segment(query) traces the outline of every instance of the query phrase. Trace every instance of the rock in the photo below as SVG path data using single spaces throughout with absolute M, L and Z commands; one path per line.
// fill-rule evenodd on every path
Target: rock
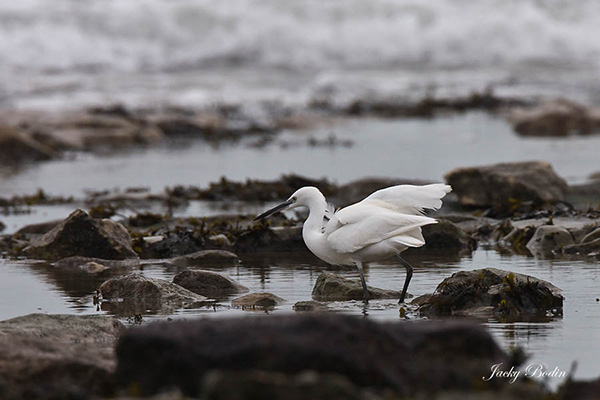
M 529 315 L 536 315 L 545 316 L 548 311 L 559 315 L 562 311 L 563 297 L 560 293 L 560 289 L 545 281 L 526 275 L 518 274 L 493 268 L 486 268 L 478 270 L 457 272 L 440 283 L 433 294 L 417 297 L 412 303 L 419 306 L 419 312 L 426 316 L 465 315 L 486 317 L 493 315 L 513 318 L 517 319 Z
M 440 249 L 447 248 L 453 248 L 457 249 L 466 248 L 476 248 L 476 241 L 455 224 L 449 221 L 443 219 L 439 219 L 437 224 L 431 224 L 422 227 L 422 231 L 426 244 L 422 247 L 425 249 L 436 248 Z
M 279 305 L 284 304 L 286 300 L 280 297 L 270 293 L 266 293 L 251 293 L 247 295 L 232 300 L 232 305 L 236 307 L 249 308 L 260 308 L 271 309 Z
M 308 251 L 302 237 L 302 226 L 290 227 L 277 227 L 271 228 L 264 226 L 246 232 L 241 235 L 235 243 L 234 247 L 238 253 L 243 253 L 254 252 L 258 250 L 263 251 Z
M 534 234 L 527 244 L 526 247 L 532 254 L 541 256 L 554 254 L 561 251 L 562 248 L 566 246 L 574 243 L 573 238 L 568 230 L 560 226 L 548 225 L 542 225 L 537 228 Z
M 208 319 L 181 322 L 159 323 L 128 329 L 121 337 L 116 347 L 118 362 L 116 374 L 118 385 L 122 388 L 136 387 L 144 397 L 176 385 L 186 396 L 198 396 L 210 387 L 207 374 L 210 370 L 235 371 L 251 371 L 257 369 L 294 375 L 311 369 L 320 374 L 341 374 L 358 387 L 378 391 L 392 390 L 399 397 L 416 397 L 420 393 L 431 399 L 433 393 L 443 390 L 471 389 L 475 381 L 479 390 L 508 384 L 506 380 L 481 381 L 482 371 L 489 371 L 491 365 L 503 362 L 507 365 L 513 365 L 513 361 L 502 351 L 485 328 L 465 321 L 419 321 L 411 323 L 378 323 L 371 319 L 342 315 L 312 313 L 303 315 L 270 316 L 266 318 L 242 318 Z
M 200 251 L 173 258 L 169 260 L 172 264 L 183 267 L 190 268 L 188 267 L 225 266 L 231 266 L 238 265 L 241 261 L 235 253 L 223 250 L 203 250 Z
M 528 250 L 527 245 L 528 244 L 538 228 L 534 226 L 530 225 L 522 228 L 514 228 L 507 234 L 503 237 L 498 240 L 498 243 L 500 246 L 510 248 L 519 254 L 527 255 L 531 255 L 530 251 Z
M 203 399 L 248 399 L 252 393 L 260 394 L 260 398 L 274 400 L 302 400 L 306 399 L 321 400 L 377 400 L 381 398 L 371 393 L 365 393 L 345 376 L 333 373 L 319 373 L 312 371 L 307 371 L 296 374 L 283 374 L 285 373 L 259 370 L 240 371 L 224 370 L 212 370 L 205 375 L 201 384 L 202 393 L 199 397 Z
M 573 399 L 578 400 L 597 400 L 600 392 L 600 378 L 596 378 L 595 380 L 587 381 L 576 381 L 571 378 L 565 380 L 564 384 L 558 389 L 557 399 L 564 400 L 569 400 Z
M 591 242 L 597 239 L 600 239 L 600 228 L 597 228 L 595 229 L 583 237 L 580 241 L 582 243 L 586 243 Z
M 589 253 L 600 254 L 600 238 L 593 240 L 577 244 L 567 245 L 562 248 L 563 253 L 570 254 L 591 254 Z
M 15 232 L 14 236 L 22 236 L 31 237 L 37 235 L 41 235 L 45 234 L 51 230 L 62 222 L 62 220 L 54 220 L 46 222 L 40 223 L 27 225 L 21 228 Z
M 173 283 L 181 286 L 195 293 L 208 297 L 215 297 L 238 293 L 244 293 L 249 291 L 248 288 L 238 283 L 229 277 L 215 272 L 200 270 L 185 270 L 176 275 L 173 279 Z
M 315 301 L 309 300 L 311 301 L 300 301 L 296 302 L 293 306 L 294 311 L 326 311 L 330 309 L 327 305 L 327 304 Z
M 37 257 L 49 260 L 55 260 L 72 256 L 93 257 L 107 259 L 125 259 L 138 257 L 131 247 L 131 238 L 128 232 L 121 224 L 107 219 L 97 220 L 92 218 L 82 210 L 78 209 L 72 213 L 69 217 L 38 240 L 34 241 L 31 245 L 24 249 L 25 254 L 31 257 Z
M 332 273 L 324 272 L 318 277 L 312 292 L 312 297 L 317 300 L 322 301 L 336 301 L 359 300 L 363 300 L 363 289 L 360 280 L 353 280 L 347 279 Z M 376 288 L 368 286 L 371 299 L 399 299 L 401 292 L 394 290 L 388 290 Z M 408 293 L 406 297 L 411 297 Z
M 53 149 L 38 142 L 22 132 L 18 131 L 12 127 L 0 125 L 0 164 L 16 164 L 26 162 L 48 160 L 57 156 Z
M 559 99 L 529 108 L 518 108 L 513 110 L 509 116 L 509 120 L 512 122 L 514 130 L 522 136 L 551 137 L 561 137 L 576 134 L 585 135 L 600 131 L 600 110 L 589 108 L 565 99 Z
M 102 398 L 114 396 L 115 387 L 113 375 L 116 364 L 114 344 L 123 327 L 116 319 L 104 316 L 86 316 L 64 315 L 32 314 L 0 322 L 0 392 L 4 380 L 5 390 L 0 395 L 3 399 L 51 399 Z
M 115 260 L 108 260 L 86 257 L 74 256 L 72 257 L 68 257 L 57 261 L 52 264 L 55 268 L 66 270 L 81 271 L 93 274 L 101 273 L 107 270 L 123 269 L 125 270 L 140 266 L 139 259 Z
M 564 200 L 567 187 L 566 182 L 555 173 L 550 164 L 538 161 L 531 162 L 505 163 L 487 166 L 456 169 L 446 174 L 445 179 L 452 187 L 454 192 L 458 195 L 461 205 L 471 207 L 492 207 L 507 212 L 514 211 L 522 203 L 530 202 L 536 205 L 552 204 Z
M 160 279 L 146 277 L 140 274 L 135 273 L 120 277 L 113 278 L 103 283 L 99 288 L 103 298 L 102 308 L 123 315 L 130 315 L 144 313 L 149 309 L 167 313 L 179 308 L 196 308 L 207 304 L 207 298 L 192 292 L 176 284 Z

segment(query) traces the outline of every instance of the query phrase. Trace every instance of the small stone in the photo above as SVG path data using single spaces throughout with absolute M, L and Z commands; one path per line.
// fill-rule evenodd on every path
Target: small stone
M 563 247 L 573 244 L 574 242 L 573 238 L 569 231 L 565 228 L 553 225 L 542 225 L 537 228 L 534 234 L 525 247 L 533 254 L 542 256 L 560 252 Z
M 280 297 L 270 293 L 263 292 L 261 293 L 252 293 L 232 300 L 232 305 L 236 307 L 249 308 L 261 308 L 270 309 L 282 304 L 285 303 L 286 300 Z
M 203 250 L 200 251 L 173 258 L 169 260 L 172 264 L 179 266 L 188 268 L 189 267 L 224 266 L 232 266 L 240 263 L 240 258 L 234 253 L 223 250 Z
M 320 302 L 309 300 L 311 301 L 300 301 L 296 302 L 293 306 L 294 311 L 308 311 L 313 312 L 326 311 L 330 309 L 326 304 Z

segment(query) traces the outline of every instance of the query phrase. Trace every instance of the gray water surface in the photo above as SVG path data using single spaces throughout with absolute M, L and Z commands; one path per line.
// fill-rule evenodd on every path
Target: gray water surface
M 495 320 L 482 321 L 506 350 L 520 345 L 530 356 L 528 362 L 545 363 L 551 370 L 556 366 L 562 371 L 569 371 L 574 360 L 578 363 L 575 376 L 579 378 L 592 378 L 600 375 L 599 352 L 596 345 L 600 340 L 600 302 L 596 300 L 600 295 L 600 271 L 597 261 L 575 260 L 544 260 L 514 255 L 501 255 L 494 250 L 480 249 L 469 255 L 422 253 L 406 255 L 416 268 L 409 292 L 416 296 L 432 292 L 443 279 L 460 270 L 472 270 L 490 266 L 530 275 L 549 281 L 562 289 L 565 297 L 564 315 L 545 321 L 507 323 Z M 61 271 L 42 263 L 37 264 L 0 259 L 0 320 L 34 312 L 80 314 L 106 313 L 91 303 L 96 288 L 110 276 Z M 294 312 L 292 307 L 295 302 L 310 299 L 312 288 L 321 271 L 328 268 L 308 254 L 258 254 L 244 258 L 241 266 L 212 269 L 226 274 L 255 292 L 271 292 L 286 299 L 285 304 L 271 312 L 277 314 Z M 370 301 L 366 308 L 361 301 L 335 302 L 329 305 L 340 312 L 383 320 L 400 320 L 398 303 L 393 300 Z M 216 318 L 250 314 L 265 311 L 245 311 L 230 306 L 230 300 L 218 301 L 218 306 L 176 311 L 169 315 L 148 314 L 142 317 L 143 323 L 170 318 Z M 370 285 L 391 289 L 400 289 L 404 281 L 404 269 L 394 265 L 379 264 L 369 266 L 366 277 Z M 179 270 L 149 261 L 140 272 L 148 276 L 170 280 Z M 332 271 L 348 278 L 358 279 L 358 272 L 353 269 Z M 406 315 L 410 319 L 420 318 L 409 304 Z M 549 384 L 554 387 L 560 383 L 560 379 L 550 377 Z M 131 319 L 123 318 L 124 322 L 131 323 Z

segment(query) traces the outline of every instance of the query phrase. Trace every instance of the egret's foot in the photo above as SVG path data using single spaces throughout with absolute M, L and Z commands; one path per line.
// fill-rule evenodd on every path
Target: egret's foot
M 370 301 L 371 296 L 369 292 L 367 291 L 366 290 L 363 294 L 363 301 L 368 302 L 369 299 Z

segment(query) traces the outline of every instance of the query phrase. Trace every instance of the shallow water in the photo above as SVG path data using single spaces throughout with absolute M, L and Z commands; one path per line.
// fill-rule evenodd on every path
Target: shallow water
M 572 137 L 563 139 L 523 138 L 515 134 L 504 119 L 479 112 L 427 119 L 382 120 L 378 119 L 348 119 L 331 126 L 302 131 L 287 131 L 276 137 L 273 142 L 263 147 L 252 146 L 257 138 L 249 138 L 245 142 L 214 147 L 200 140 L 107 155 L 81 154 L 74 159 L 52 161 L 25 167 L 19 171 L 0 171 L 0 195 L 7 197 L 16 194 L 32 194 L 40 187 L 49 194 L 81 197 L 86 190 L 100 190 L 143 186 L 160 193 L 166 186 L 185 185 L 204 186 L 225 176 L 230 180 L 261 179 L 276 179 L 283 174 L 294 173 L 315 178 L 325 177 L 339 183 L 344 183 L 367 176 L 404 177 L 438 181 L 443 179 L 444 174 L 457 167 L 526 160 L 545 160 L 550 162 L 558 173 L 571 183 L 585 181 L 588 175 L 598 170 L 597 155 L 600 144 L 600 136 Z M 352 146 L 309 146 L 310 138 L 323 141 L 332 135 L 344 142 L 351 142 Z
M 523 322 L 507 323 L 495 320 L 482 321 L 506 350 L 520 345 L 530 356 L 529 362 L 548 364 L 550 370 L 557 366 L 561 371 L 570 371 L 572 361 L 579 363 L 575 375 L 579 378 L 591 378 L 600 375 L 597 346 L 600 339 L 600 302 L 596 300 L 600 295 L 600 270 L 596 261 L 559 259 L 555 260 L 542 260 L 514 255 L 501 255 L 494 250 L 480 249 L 469 255 L 418 253 L 408 254 L 407 258 L 416 268 L 409 292 L 416 296 L 432 292 L 444 278 L 459 270 L 472 270 L 490 266 L 530 275 L 549 281 L 562 289 L 565 297 L 564 315 L 545 322 Z M 81 314 L 106 313 L 92 304 L 92 297 L 96 289 L 109 275 L 92 276 L 82 273 L 59 271 L 42 263 L 38 264 L 22 261 L 0 260 L 0 320 L 35 312 Z M 270 313 L 293 313 L 292 306 L 296 301 L 310 300 L 313 285 L 321 271 L 328 268 L 309 254 L 258 254 L 243 258 L 242 266 L 212 269 L 226 274 L 255 292 L 266 291 L 274 293 L 286 299 L 286 303 Z M 383 320 L 400 320 L 397 302 L 393 300 L 370 301 L 367 307 L 360 301 L 330 303 L 333 308 L 341 312 Z M 261 313 L 265 311 L 246 311 L 231 307 L 228 299 L 213 307 L 177 311 L 171 315 L 144 315 L 143 323 L 159 319 L 174 318 L 223 317 Z M 365 272 L 369 285 L 398 290 L 404 282 L 404 270 L 395 265 L 371 265 Z M 143 266 L 141 273 L 152 277 L 171 279 L 179 270 L 150 262 Z M 353 269 L 333 271 L 348 278 L 358 279 L 358 272 Z M 408 319 L 418 318 L 413 308 L 407 306 Z M 562 380 L 549 377 L 548 384 L 554 387 Z M 125 323 L 133 323 L 133 319 L 123 318 Z

